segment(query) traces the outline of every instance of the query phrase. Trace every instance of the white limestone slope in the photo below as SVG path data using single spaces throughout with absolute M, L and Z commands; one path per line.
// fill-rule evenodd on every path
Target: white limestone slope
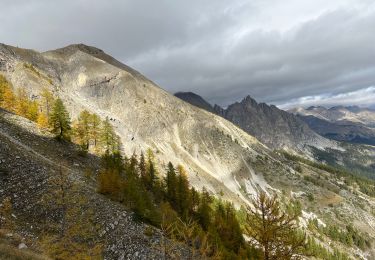
M 242 181 L 253 182 L 254 191 L 259 188 L 266 188 L 267 184 L 256 175 L 247 161 L 259 154 L 268 154 L 269 150 L 254 138 L 224 119 L 186 103 L 166 92 L 137 72 L 113 59 L 100 50 L 82 45 L 74 45 L 59 50 L 42 53 L 33 52 L 6 46 L 0 49 L 0 57 L 9 62 L 11 69 L 3 69 L 3 73 L 17 86 L 26 86 L 30 94 L 38 98 L 41 88 L 46 87 L 62 98 L 74 119 L 83 108 L 96 113 L 103 118 L 108 117 L 113 124 L 123 143 L 123 148 L 126 154 L 139 153 L 149 148 L 154 151 L 161 165 L 171 162 L 184 165 L 187 169 L 191 183 L 198 188 L 205 187 L 213 193 L 223 193 L 226 198 L 238 203 L 247 203 L 247 198 L 240 193 Z M 26 68 L 24 63 L 31 63 L 40 75 Z

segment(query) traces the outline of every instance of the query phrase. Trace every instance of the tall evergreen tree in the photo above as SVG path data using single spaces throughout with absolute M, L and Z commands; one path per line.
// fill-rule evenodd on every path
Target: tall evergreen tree
M 144 183 L 147 183 L 147 174 L 146 163 L 145 158 L 143 152 L 141 152 L 139 163 L 139 172 L 142 179 Z
M 56 137 L 60 140 L 64 140 L 62 139 L 69 140 L 70 138 L 70 129 L 71 131 L 70 119 L 69 114 L 66 109 L 61 99 L 59 97 L 55 102 L 55 103 L 52 110 L 50 119 L 51 129 L 52 133 L 56 135 Z
M 101 133 L 101 142 L 103 146 L 104 150 L 105 153 L 109 154 L 119 152 L 121 148 L 121 144 L 120 139 L 115 133 L 111 124 L 108 117 L 104 120 Z
M 177 183 L 176 190 L 177 210 L 181 216 L 182 215 L 185 218 L 189 217 L 188 216 L 188 212 L 191 207 L 190 205 L 191 203 L 191 196 L 189 186 L 189 182 L 187 178 L 186 172 L 182 165 L 178 165 L 177 170 L 178 170 Z
M 171 203 L 172 207 L 176 208 L 176 191 L 177 181 L 177 177 L 174 166 L 173 165 L 170 161 L 168 164 L 168 166 L 167 173 L 165 178 L 165 182 L 166 196 L 170 203 Z
M 210 205 L 212 201 L 212 199 L 208 192 L 204 187 L 203 189 L 200 198 L 197 215 L 198 215 L 198 220 L 203 229 L 207 231 L 210 225 L 211 221 L 210 217 L 212 212 Z

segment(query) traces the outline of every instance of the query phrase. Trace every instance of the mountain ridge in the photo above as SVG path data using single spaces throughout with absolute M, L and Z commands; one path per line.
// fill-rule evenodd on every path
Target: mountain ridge
M 218 105 L 210 106 L 208 110 L 223 117 L 232 122 L 270 147 L 277 149 L 284 148 L 300 150 L 306 150 L 310 146 L 326 147 L 335 145 L 329 141 L 321 137 L 314 132 L 302 121 L 298 118 L 286 112 L 279 109 L 275 106 L 264 103 L 259 103 L 249 95 L 240 101 L 229 105 L 226 109 L 222 108 Z M 195 102 L 192 95 L 190 99 L 187 95 L 178 94 L 178 97 L 192 104 L 196 103 L 201 104 L 203 99 L 198 95 L 195 96 Z M 204 101 L 205 103 L 209 104 L 208 102 Z

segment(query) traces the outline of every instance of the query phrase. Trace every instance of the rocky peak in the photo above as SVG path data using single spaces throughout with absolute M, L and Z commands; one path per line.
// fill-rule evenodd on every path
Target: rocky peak
M 309 128 L 304 122 L 294 115 L 279 109 L 275 106 L 264 103 L 259 103 L 249 95 L 239 102 L 235 102 L 224 109 L 218 105 L 213 106 L 213 112 L 225 118 L 238 126 L 248 133 L 256 137 L 256 138 L 270 147 L 275 148 L 280 148 L 287 147 L 293 149 L 299 149 L 308 145 L 323 145 L 328 141 L 318 135 Z M 186 97 L 180 95 L 178 97 L 193 105 L 197 105 Z M 192 95 L 198 96 L 200 101 L 204 99 L 195 94 Z M 211 112 L 211 110 L 206 109 Z
M 256 107 L 258 104 L 255 99 L 254 99 L 249 95 L 245 97 L 241 102 L 241 104 L 243 104 L 251 106 Z

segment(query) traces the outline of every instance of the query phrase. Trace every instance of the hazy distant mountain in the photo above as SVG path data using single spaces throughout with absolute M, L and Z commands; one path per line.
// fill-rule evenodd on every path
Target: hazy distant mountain
M 375 145 L 375 129 L 367 127 L 363 124 L 345 120 L 334 122 L 318 118 L 314 116 L 310 115 L 306 116 L 298 115 L 299 118 L 303 121 L 313 130 L 323 136 L 327 138 L 333 139 L 339 141 L 344 141 L 348 142 Z
M 309 115 L 332 122 L 345 121 L 349 121 L 357 123 L 361 123 L 363 125 L 370 127 L 375 127 L 375 110 L 368 108 L 363 108 L 356 106 L 346 106 L 348 107 L 340 106 L 335 106 L 330 108 L 326 108 L 321 106 L 316 107 L 312 106 L 306 109 L 301 107 L 294 108 L 289 110 L 288 111 L 294 114 L 304 116 Z
M 327 108 L 320 106 L 318 107 L 312 106 L 306 109 L 299 107 L 288 111 L 298 116 L 302 120 L 309 125 L 309 127 L 321 135 L 328 138 L 340 141 L 346 141 L 348 142 L 375 145 L 375 111 L 369 108 L 363 108 L 356 106 L 338 106 Z

